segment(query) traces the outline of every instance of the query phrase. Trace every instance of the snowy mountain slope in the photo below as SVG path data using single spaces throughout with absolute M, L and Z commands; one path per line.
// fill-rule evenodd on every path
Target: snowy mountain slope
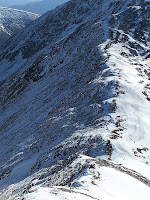
M 59 0 L 55 1 L 51 0 L 42 0 L 44 1 L 36 2 L 29 3 L 25 5 L 17 5 L 17 4 L 14 6 L 11 7 L 16 9 L 23 10 L 30 12 L 41 14 L 43 14 L 47 12 L 48 11 L 53 9 L 59 5 L 60 5 L 68 1 L 69 0 Z
M 149 22 L 150 13 L 146 6 L 142 7 L 130 7 L 125 11 L 114 16 L 114 23 L 111 28 L 112 34 L 114 39 L 115 37 L 115 42 L 110 45 L 111 41 L 107 41 L 106 45 L 109 46 L 108 51 L 105 44 L 101 45 L 103 50 L 104 48 L 105 56 L 109 57 L 107 64 L 114 70 L 118 72 L 118 77 L 117 81 L 122 91 L 120 92 L 124 95 L 119 95 L 117 98 L 117 105 L 116 114 L 111 115 L 116 121 L 116 126 L 111 133 L 111 138 L 113 139 L 117 138 L 117 140 L 111 141 L 115 149 L 112 159 L 117 162 L 121 163 L 125 166 L 135 169 L 150 178 L 149 171 L 146 170 L 146 166 L 143 171 L 142 167 L 144 162 L 149 165 L 150 161 L 150 147 L 149 149 L 150 139 L 149 130 L 150 126 L 148 122 L 150 115 L 150 106 L 149 99 L 150 95 L 149 91 L 150 81 L 150 61 L 149 56 L 150 48 L 149 44 L 150 39 L 149 34 L 150 20 Z M 136 161 L 132 167 L 133 157 Z M 121 23 L 117 21 L 121 19 Z M 128 25 L 124 24 L 128 23 Z
M 119 199 L 128 200 L 136 199 L 138 200 L 143 199 L 148 200 L 150 193 L 149 187 L 144 184 L 136 179 L 132 177 L 132 172 L 130 172 L 131 176 L 128 175 L 128 173 L 122 173 L 124 169 L 122 166 L 118 167 L 116 171 L 114 164 L 104 161 L 92 159 L 88 157 L 81 157 L 77 162 L 81 162 L 83 167 L 87 161 L 89 168 L 87 169 L 85 168 L 80 176 L 74 181 L 70 187 L 68 186 L 41 187 L 37 186 L 32 188 L 32 193 L 25 195 L 25 199 L 30 200 L 30 199 L 43 200 L 41 199 L 47 200 L 50 198 L 54 200 L 61 200 L 68 199 L 66 200 L 75 199 L 80 199 L 91 200 L 95 199 L 97 200 L 101 199 L 114 200 L 121 200 Z
M 14 34 L 18 32 L 18 31 L 22 29 L 26 26 L 32 21 L 38 18 L 39 16 L 39 15 L 27 12 L 22 11 L 9 8 L 0 7 L 0 46 L 3 43 L 8 39 Z
M 49 196 L 53 199 L 77 199 L 81 198 L 106 200 L 111 199 L 148 199 L 150 193 L 149 160 L 150 150 L 149 141 L 150 137 L 149 132 L 149 106 L 149 65 L 149 3 L 142 1 L 78 1 L 70 2 L 47 13 L 11 39 L 5 46 L 1 55 L 1 108 L 2 112 L 1 119 L 1 154 L 0 158 L 1 168 L 1 185 L 1 199 L 39 199 L 44 190 L 45 200 Z M 116 184 L 119 189 L 111 186 Z

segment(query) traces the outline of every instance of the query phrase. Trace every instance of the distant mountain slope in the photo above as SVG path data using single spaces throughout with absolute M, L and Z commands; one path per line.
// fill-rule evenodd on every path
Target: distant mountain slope
M 0 45 L 2 44 L 9 38 L 14 34 L 18 32 L 20 30 L 26 26 L 32 21 L 38 18 L 39 16 L 39 15 L 27 12 L 14 9 L 10 8 L 0 7 Z
M 0 120 L 0 196 L 2 200 L 11 199 L 9 200 L 22 199 L 29 200 L 34 199 L 38 200 L 53 199 L 61 200 L 65 199 L 70 200 L 74 199 L 97 200 L 149 200 L 150 192 L 150 122 L 150 37 L 149 33 L 150 21 L 150 3 L 143 0 L 72 0 L 43 15 L 17 34 L 1 47 L 0 60 L 0 107 L 1 111 Z
M 0 0 L 0 6 L 5 7 L 7 7 L 15 5 L 22 5 L 32 2 L 37 1 L 41 1 L 39 0 Z
M 42 14 L 43 14 L 48 11 L 53 9 L 57 6 L 62 4 L 70 0 L 55 0 L 57 1 L 51 0 L 42 0 L 44 1 L 30 3 L 25 5 L 20 5 L 12 6 L 12 8 L 17 8 L 15 9 L 23 10 L 35 13 Z

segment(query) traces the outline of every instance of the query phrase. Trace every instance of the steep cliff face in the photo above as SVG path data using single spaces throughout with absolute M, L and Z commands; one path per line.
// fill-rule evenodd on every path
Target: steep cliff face
M 12 9 L 8 8 L 0 7 L 0 45 L 1 45 L 6 41 L 13 35 L 24 28 L 30 23 L 39 17 L 40 15 L 35 14 L 23 11 L 15 10 L 17 9 Z
M 43 199 L 43 193 L 55 199 L 70 199 L 74 198 L 97 199 L 133 199 L 136 190 L 138 200 L 143 197 L 148 200 L 150 192 L 149 187 L 149 169 L 150 161 L 149 157 L 150 147 L 149 121 L 150 111 L 150 74 L 149 43 L 150 39 L 149 32 L 149 1 L 115 1 L 109 0 L 105 1 L 99 0 L 73 0 L 45 14 L 11 39 L 2 48 L 0 67 L 1 93 L 0 91 L 2 113 L 1 118 L 1 154 L 0 158 L 1 168 L 0 182 L 2 199 L 14 199 L 18 197 L 28 199 Z M 119 189 L 112 186 L 112 182 L 116 184 Z M 132 184 L 128 185 L 131 180 Z

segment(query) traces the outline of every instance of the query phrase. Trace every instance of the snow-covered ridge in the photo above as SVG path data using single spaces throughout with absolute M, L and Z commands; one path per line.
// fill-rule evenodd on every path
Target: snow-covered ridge
M 1 104 L 2 114 L 0 119 L 3 123 L 1 125 L 2 134 L 0 135 L 1 147 L 0 158 L 1 168 L 0 183 L 2 199 L 14 199 L 18 198 L 42 200 L 50 198 L 60 200 L 71 199 L 124 200 L 143 199 L 148 200 L 150 195 L 150 179 L 149 175 L 150 165 L 150 137 L 149 133 L 150 87 L 149 28 L 149 8 L 144 1 L 106 1 L 99 0 L 85 1 L 75 0 L 47 13 L 10 40 L 3 48 L 0 64 L 1 74 Z
M 28 13 L 32 15 L 30 16 L 39 16 L 41 15 L 30 12 L 26 11 L 13 8 L 1 6 L 0 7 L 2 13 L 2 9 L 5 9 L 6 14 L 4 15 L 6 15 L 8 11 L 10 12 L 14 12 L 15 11 L 19 13 L 20 11 L 20 13 L 24 13 L 27 14 Z
M 15 9 L 4 7 L 0 7 L 0 44 L 4 43 L 4 42 L 14 34 L 16 33 L 20 30 L 25 27 L 34 20 L 38 18 L 40 15 L 35 14 L 23 11 L 22 11 Z

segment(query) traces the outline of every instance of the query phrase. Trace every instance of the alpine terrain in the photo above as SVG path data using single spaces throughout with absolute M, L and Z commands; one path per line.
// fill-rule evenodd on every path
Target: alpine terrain
M 0 7 L 0 45 L 10 38 L 13 34 L 17 33 L 18 31 L 22 29 L 34 20 L 38 18 L 40 16 L 37 14 L 35 14 L 27 12 L 14 9 L 10 8 L 2 7 Z
M 1 46 L 0 61 L 0 106 L 1 112 L 0 119 L 1 123 L 0 128 L 0 200 L 33 200 L 75 200 L 149 200 L 150 194 L 150 75 L 150 2 L 143 0 L 72 0 L 48 12 L 37 19 Z

